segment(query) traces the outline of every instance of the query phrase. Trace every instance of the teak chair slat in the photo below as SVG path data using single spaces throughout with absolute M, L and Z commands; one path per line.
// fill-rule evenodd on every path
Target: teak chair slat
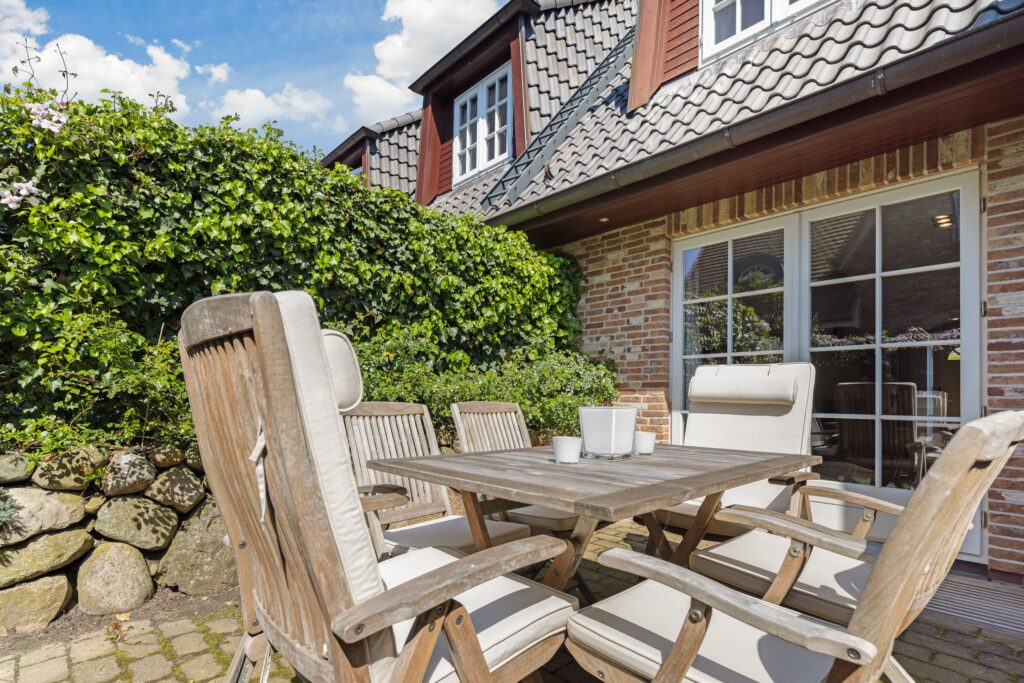
M 414 551 L 434 560 L 433 569 L 412 564 L 419 572 L 386 589 L 381 574 L 393 559 L 378 564 L 363 512 L 407 502 L 406 497 L 391 494 L 360 497 L 350 460 L 312 300 L 306 294 L 261 292 L 209 298 L 194 304 L 184 313 L 179 341 L 184 374 L 204 467 L 225 522 L 239 572 L 242 610 L 247 633 L 233 659 L 228 681 L 246 681 L 263 642 L 283 656 L 303 680 L 365 682 L 420 680 L 446 661 L 453 670 L 438 677 L 483 680 L 507 680 L 509 675 L 526 676 L 545 663 L 564 638 L 564 621 L 574 608 L 573 600 L 508 573 L 564 553 L 565 542 L 541 538 L 525 539 L 463 559 L 447 551 Z M 547 624 L 510 659 L 489 671 L 474 653 L 483 652 L 462 597 L 473 598 L 483 611 L 503 610 L 499 596 L 509 583 L 538 597 L 522 610 L 541 610 Z M 388 427 L 392 434 L 404 433 L 393 448 L 426 440 L 409 421 L 393 420 Z M 438 648 L 454 640 L 444 655 Z M 374 438 L 368 431 L 357 438 Z

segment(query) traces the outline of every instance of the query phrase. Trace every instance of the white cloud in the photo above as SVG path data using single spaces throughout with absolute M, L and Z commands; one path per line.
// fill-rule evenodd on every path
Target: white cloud
M 125 39 L 131 44 L 137 46 L 144 46 L 146 43 L 146 41 L 140 37 L 132 34 L 125 34 Z
M 138 101 L 151 102 L 150 94 L 158 92 L 171 98 L 178 109 L 175 118 L 183 118 L 189 113 L 189 105 L 180 88 L 181 81 L 188 77 L 191 70 L 186 60 L 172 56 L 163 47 L 154 44 L 146 47 L 149 63 L 141 63 L 112 54 L 88 38 L 78 34 L 66 34 L 48 41 L 39 47 L 39 61 L 34 65 L 38 80 L 43 86 L 63 89 L 64 82 L 59 72 L 63 67 L 56 46 L 63 51 L 70 71 L 79 75 L 71 81 L 70 91 L 82 99 L 93 100 L 100 98 L 102 89 L 117 90 Z M 0 72 L 6 77 L 23 56 L 15 45 L 26 35 L 34 40 L 47 34 L 47 13 L 40 9 L 29 9 L 23 0 L 0 0 Z
M 192 45 L 188 43 L 177 38 L 172 38 L 170 42 L 176 48 L 181 51 L 183 55 L 186 55 L 192 51 L 193 47 Z
M 281 91 L 269 94 L 255 88 L 229 90 L 224 95 L 220 103 L 214 108 L 213 115 L 220 117 L 236 114 L 240 117 L 239 124 L 244 127 L 256 126 L 268 121 L 306 122 L 318 127 L 326 127 L 328 114 L 333 104 L 317 90 L 300 88 L 290 83 L 286 83 Z
M 398 32 L 387 35 L 373 47 L 377 63 L 374 74 L 348 73 L 344 79 L 344 85 L 351 91 L 358 116 L 366 123 L 372 123 L 403 112 L 415 106 L 420 98 L 407 89 L 408 84 L 435 62 L 497 10 L 500 5 L 499 0 L 434 0 L 430 3 L 419 0 L 387 0 L 382 16 L 383 21 L 398 21 L 401 25 Z
M 231 70 L 229 64 L 225 63 L 199 65 L 195 67 L 195 71 L 201 75 L 208 75 L 208 84 L 222 83 L 227 81 Z

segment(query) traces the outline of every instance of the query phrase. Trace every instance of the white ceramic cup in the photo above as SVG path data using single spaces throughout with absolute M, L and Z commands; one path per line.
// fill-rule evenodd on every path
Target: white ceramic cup
M 579 462 L 582 445 L 582 439 L 579 437 L 563 436 L 555 436 L 552 441 L 554 449 L 555 462 L 561 464 L 575 464 Z
M 634 452 L 641 455 L 648 455 L 653 454 L 656 443 L 656 434 L 652 432 L 647 432 L 637 431 L 634 434 L 633 449 Z

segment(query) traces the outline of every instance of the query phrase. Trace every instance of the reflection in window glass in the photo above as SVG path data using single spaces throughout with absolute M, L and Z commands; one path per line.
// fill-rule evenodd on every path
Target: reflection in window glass
M 819 413 L 874 414 L 875 410 L 874 399 L 875 355 L 874 350 L 857 350 L 855 351 L 823 351 L 811 353 L 811 360 L 816 370 L 813 405 L 813 411 Z
M 818 281 L 875 273 L 875 209 L 870 209 L 865 211 L 831 218 L 812 223 L 810 228 L 811 236 L 811 280 Z
M 683 397 L 684 405 L 683 410 L 690 410 L 689 393 L 689 387 L 690 381 L 699 367 L 703 365 L 719 365 L 726 364 L 726 358 L 722 357 L 708 357 L 699 359 L 688 359 L 683 362 Z
M 728 322 L 727 317 L 728 303 L 725 299 L 701 303 L 684 305 L 683 347 L 685 355 L 725 353 L 727 349 Z
M 684 275 L 685 299 L 693 299 L 727 294 L 728 264 L 728 243 L 724 242 L 704 247 L 689 249 L 684 252 Z
M 875 421 L 868 419 L 839 419 L 822 417 L 814 419 L 812 425 L 812 452 L 822 457 L 822 463 L 811 468 L 824 479 L 868 485 L 875 485 Z
M 783 341 L 783 292 L 770 293 L 772 294 L 742 296 L 733 298 L 733 352 L 782 350 Z
M 960 338 L 960 278 L 959 267 L 940 270 L 882 278 L 882 341 L 895 343 L 931 340 L 953 340 Z
M 882 207 L 882 269 L 888 271 L 931 265 L 958 262 L 960 253 L 959 192 L 951 192 Z
M 875 342 L 875 279 L 834 284 L 810 288 L 811 304 L 811 346 L 818 347 L 867 344 Z
M 736 31 L 737 9 L 737 3 L 734 1 L 728 3 L 727 5 L 722 2 L 717 2 L 714 11 L 715 37 L 715 42 L 720 43 L 735 35 Z
M 733 273 L 734 291 L 739 292 L 760 290 L 783 286 L 784 280 L 784 234 L 782 230 L 778 230 L 733 241 Z
M 960 425 L 953 423 L 941 423 L 920 421 L 884 420 L 882 424 L 882 486 L 909 489 L 913 489 L 919 484 L 921 479 L 940 454 Z
M 765 16 L 765 11 L 764 0 L 740 0 L 741 6 L 741 30 L 746 30 L 764 20 Z
M 960 417 L 960 377 L 961 373 L 959 347 L 955 345 L 918 346 L 883 349 L 883 380 L 887 383 L 908 387 L 911 395 L 894 402 L 883 402 L 883 414 L 911 416 Z

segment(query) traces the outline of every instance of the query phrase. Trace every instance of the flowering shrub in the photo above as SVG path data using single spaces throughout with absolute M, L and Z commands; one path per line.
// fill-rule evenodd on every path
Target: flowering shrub
M 148 438 L 182 441 L 191 435 L 173 340 L 182 310 L 198 298 L 232 291 L 304 289 L 314 297 L 324 319 L 345 321 L 345 330 L 358 342 L 407 333 L 437 349 L 431 364 L 440 372 L 496 367 L 512 357 L 533 361 L 573 347 L 580 327 L 574 313 L 582 280 L 577 265 L 569 258 L 535 250 L 521 233 L 424 208 L 401 193 L 368 188 L 345 170 L 325 170 L 313 156 L 282 140 L 276 128 L 238 132 L 226 121 L 214 126 L 182 127 L 166 116 L 174 106 L 165 101 L 150 108 L 114 94 L 97 103 L 55 101 L 55 93 L 6 87 L 0 95 L 0 373 L 0 444 L 55 450 L 81 440 L 126 443 Z

